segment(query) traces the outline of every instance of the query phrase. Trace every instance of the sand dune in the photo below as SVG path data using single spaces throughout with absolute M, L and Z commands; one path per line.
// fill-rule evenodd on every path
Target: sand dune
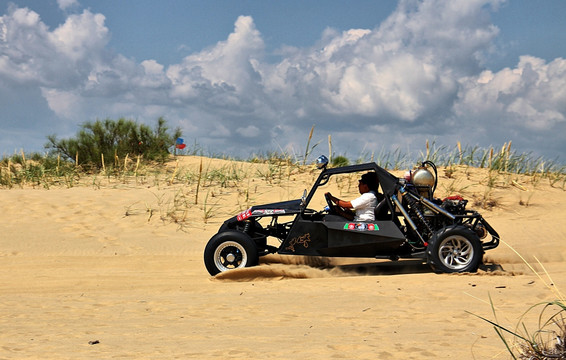
M 130 358 L 134 359 L 249 358 L 464 359 L 509 358 L 491 326 L 468 313 L 492 317 L 490 296 L 502 324 L 513 326 L 530 305 L 556 297 L 507 245 L 488 252 L 485 266 L 475 274 L 435 274 L 424 264 L 414 261 L 378 261 L 267 256 L 258 267 L 235 270 L 210 278 L 202 261 L 203 248 L 223 220 L 252 204 L 297 198 L 312 182 L 317 173 L 287 173 L 280 181 L 266 177 L 266 165 L 203 159 L 204 168 L 236 168 L 248 175 L 240 184 L 203 183 L 195 206 L 195 186 L 156 180 L 149 176 L 143 181 L 84 180 L 74 188 L 53 187 L 49 190 L 34 188 L 1 190 L 0 285 L 0 359 L 81 359 Z M 518 180 L 535 195 L 505 184 L 504 175 L 491 194 L 498 205 L 482 212 L 509 245 L 532 261 L 536 255 L 551 275 L 554 288 L 566 289 L 566 191 L 541 182 L 534 188 L 527 177 Z M 467 198 L 481 197 L 485 192 L 482 170 L 461 168 L 451 179 L 441 174 L 438 197 L 458 187 Z M 201 158 L 181 158 L 176 170 L 197 173 Z M 174 202 L 185 202 L 188 209 L 184 214 Z M 458 186 L 447 187 L 456 180 Z

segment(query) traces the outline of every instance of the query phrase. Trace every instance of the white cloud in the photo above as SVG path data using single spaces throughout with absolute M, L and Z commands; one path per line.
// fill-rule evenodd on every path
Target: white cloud
M 255 58 L 261 56 L 264 45 L 259 32 L 256 28 L 251 17 L 247 16 L 241 16 L 236 20 L 234 32 L 228 36 L 227 40 L 218 43 L 213 47 L 186 57 L 181 64 L 171 66 L 166 73 L 173 82 L 174 86 L 174 94 L 181 97 L 185 96 L 189 98 L 195 95 L 194 87 L 204 87 L 220 93 L 226 91 L 235 92 L 245 97 L 245 92 L 252 84 L 256 75 L 252 63 Z
M 534 131 L 552 131 L 553 127 L 559 123 L 566 121 L 566 60 L 558 58 L 547 64 L 544 60 L 530 56 L 522 56 L 515 69 L 506 68 L 496 73 L 485 71 L 478 75 L 462 79 L 462 85 L 459 100 L 455 105 L 455 115 L 461 117 L 474 116 L 480 118 L 484 117 L 495 118 L 510 125 Z
M 108 40 L 108 30 L 105 26 L 105 17 L 101 14 L 93 14 L 86 9 L 81 15 L 70 15 L 64 23 L 53 31 L 50 35 L 50 39 L 55 49 L 72 61 L 76 61 L 93 56 L 100 56 L 102 51 Z
M 42 94 L 47 101 L 49 108 L 60 117 L 70 120 L 72 120 L 74 116 L 81 111 L 81 107 L 82 99 L 79 95 L 69 91 L 60 90 L 54 89 L 42 88 Z
M 271 96 L 282 94 L 290 101 L 311 101 L 328 113 L 343 116 L 354 115 L 410 122 L 420 121 L 425 117 L 440 110 L 447 111 L 457 93 L 459 77 L 474 74 L 480 66 L 481 51 L 489 48 L 497 33 L 496 27 L 485 25 L 486 11 L 483 5 L 496 2 L 457 2 L 458 6 L 442 1 L 432 1 L 416 2 L 402 1 L 397 10 L 378 28 L 371 30 L 352 30 L 339 33 L 328 30 L 323 37 L 321 46 L 310 51 L 297 51 L 275 66 L 261 68 L 265 87 Z M 299 107 L 310 105 L 294 104 Z
M 75 7 L 79 5 L 79 2 L 76 0 L 57 0 L 57 3 L 60 9 L 64 11 L 72 7 Z
M 17 8 L 11 7 L 6 15 L 0 17 L 0 23 L 3 28 L 0 45 L 0 74 L 4 77 L 20 83 L 30 83 L 55 88 L 77 87 L 84 77 L 102 56 L 108 40 L 108 30 L 104 25 L 104 16 L 100 14 L 93 14 L 86 10 L 81 14 L 69 16 L 64 23 L 51 32 L 45 24 L 41 22 L 38 14 L 26 8 Z

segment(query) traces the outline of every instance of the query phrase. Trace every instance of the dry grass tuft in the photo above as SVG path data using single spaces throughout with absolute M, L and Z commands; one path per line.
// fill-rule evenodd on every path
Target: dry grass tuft
M 529 308 L 520 318 L 515 328 L 501 325 L 498 321 L 495 307 L 490 296 L 489 300 L 495 320 L 490 320 L 484 317 L 472 314 L 491 324 L 513 359 L 534 360 L 566 359 L 566 303 L 564 294 L 556 287 L 554 282 L 542 263 L 535 256 L 538 266 L 543 270 L 543 274 L 537 271 L 526 259 L 507 243 L 502 241 L 506 245 L 517 255 L 554 295 L 556 300 L 537 303 Z M 530 330 L 525 322 L 526 317 L 539 308 L 538 320 L 535 331 Z M 508 339 L 509 334 L 512 338 Z

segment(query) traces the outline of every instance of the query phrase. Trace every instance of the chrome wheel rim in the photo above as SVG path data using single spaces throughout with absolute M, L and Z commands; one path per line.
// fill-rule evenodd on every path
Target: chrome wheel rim
M 218 246 L 215 251 L 214 255 L 214 259 L 215 265 L 221 272 L 237 268 L 245 267 L 247 263 L 247 254 L 243 246 L 237 242 L 231 241 L 227 241 Z
M 474 250 L 471 241 L 466 238 L 465 236 L 455 235 L 446 238 L 442 241 L 439 247 L 439 257 L 441 262 L 447 267 L 454 270 L 459 270 L 464 268 L 471 264 L 474 256 Z

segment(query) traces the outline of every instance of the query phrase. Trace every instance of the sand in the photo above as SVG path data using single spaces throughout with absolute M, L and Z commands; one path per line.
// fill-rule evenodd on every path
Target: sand
M 256 267 L 225 273 L 213 278 L 206 271 L 202 258 L 205 244 L 224 220 L 249 205 L 297 198 L 316 176 L 316 171 L 269 176 L 269 166 L 203 159 L 205 171 L 233 169 L 246 173 L 247 178 L 222 185 L 214 181 L 200 183 L 198 204 L 194 204 L 200 157 L 182 157 L 174 171 L 192 179 L 189 185 L 176 181 L 172 184 L 151 175 L 137 179 L 84 178 L 71 189 L 63 185 L 46 189 L 41 186 L 1 189 L 0 243 L 0 359 L 106 359 L 110 358 L 153 359 L 265 358 L 354 359 L 505 359 L 510 358 L 492 326 L 471 314 L 494 318 L 490 297 L 500 324 L 513 328 L 522 314 L 533 304 L 558 298 L 505 243 L 486 254 L 486 265 L 476 274 L 434 274 L 427 265 L 412 261 L 372 261 L 348 259 L 333 262 L 330 268 L 326 260 L 271 255 Z M 566 289 L 566 192 L 543 179 L 534 185 L 531 177 L 500 176 L 490 195 L 496 206 L 480 210 L 507 243 L 530 260 L 536 255 L 552 277 L 553 288 Z M 460 167 L 449 179 L 441 170 L 438 194 L 458 192 L 471 199 L 485 196 L 487 171 Z M 529 329 L 536 329 L 536 319 L 527 318 Z

